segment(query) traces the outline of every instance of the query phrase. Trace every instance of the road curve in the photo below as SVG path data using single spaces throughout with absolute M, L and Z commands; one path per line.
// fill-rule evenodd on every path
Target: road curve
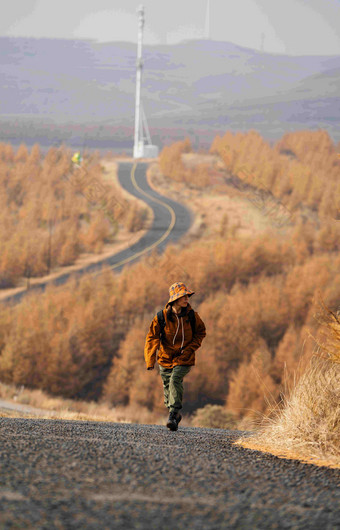
M 190 211 L 181 204 L 159 194 L 149 186 L 146 175 L 147 163 L 129 163 L 119 163 L 118 174 L 119 182 L 124 189 L 149 205 L 153 211 L 153 221 L 147 233 L 137 242 L 130 247 L 110 257 L 104 259 L 99 262 L 85 266 L 81 269 L 64 274 L 51 280 L 32 285 L 28 291 L 24 290 L 4 298 L 1 302 L 18 302 L 28 292 L 39 289 L 44 290 L 47 285 L 51 283 L 57 285 L 63 284 L 72 276 L 78 276 L 85 273 L 99 272 L 103 266 L 107 266 L 116 271 L 121 271 L 123 267 L 135 262 L 155 249 L 162 252 L 169 243 L 178 241 L 187 231 L 190 227 L 192 220 Z
M 164 426 L 49 420 L 14 419 L 4 418 L 0 420 L 0 528 L 69 529 L 205 529 L 309 529 L 335 530 L 340 528 L 340 471 L 284 459 L 231 445 L 240 432 L 215 429 L 181 428 L 176 432 L 169 432 Z
M 115 270 L 121 270 L 128 263 L 134 262 L 154 249 L 156 249 L 161 253 L 170 242 L 175 242 L 181 238 L 187 231 L 190 227 L 192 220 L 191 215 L 189 210 L 181 204 L 174 201 L 159 194 L 149 186 L 146 175 L 148 164 L 144 163 L 140 163 L 135 167 L 130 163 L 123 163 L 119 165 L 118 176 L 119 181 L 122 187 L 130 193 L 145 202 L 152 208 L 154 217 L 152 224 L 148 232 L 136 243 L 132 246 L 111 258 L 108 258 L 107 263 Z

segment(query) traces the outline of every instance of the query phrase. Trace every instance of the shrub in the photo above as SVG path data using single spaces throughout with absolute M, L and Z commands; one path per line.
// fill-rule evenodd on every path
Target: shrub
M 198 409 L 195 412 L 192 419 L 192 426 L 197 427 L 210 428 L 233 429 L 236 424 L 235 419 L 232 413 L 228 411 L 223 407 L 218 405 L 213 405 L 207 404 L 204 408 Z

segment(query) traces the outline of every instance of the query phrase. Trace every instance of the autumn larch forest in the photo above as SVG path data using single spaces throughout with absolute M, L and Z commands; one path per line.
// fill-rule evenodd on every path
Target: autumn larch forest
M 193 152 L 188 139 L 163 148 L 156 168 L 170 185 L 180 184 L 190 190 L 203 190 L 205 195 L 229 196 L 233 192 L 245 198 L 270 220 L 271 229 L 251 236 L 240 235 L 228 222 L 228 211 L 209 234 L 203 229 L 185 245 L 169 246 L 162 255 L 155 254 L 127 267 L 119 274 L 107 269 L 94 278 L 88 274 L 58 287 L 51 285 L 42 293 L 29 293 L 16 305 L 2 303 L 0 307 L 0 380 L 5 383 L 40 389 L 68 398 L 109 402 L 113 406 L 136 406 L 158 413 L 163 410 L 161 383 L 157 373 L 146 371 L 143 356 L 144 341 L 151 319 L 166 302 L 169 285 L 175 281 L 185 281 L 196 293 L 191 303 L 207 325 L 207 336 L 197 354 L 197 362 L 186 382 L 185 391 L 186 413 L 190 414 L 209 405 L 221 406 L 240 424 L 266 413 L 278 403 L 291 378 L 311 358 L 320 329 L 315 314 L 317 301 L 321 300 L 336 312 L 340 304 L 340 146 L 333 143 L 326 131 L 320 130 L 288 133 L 275 143 L 266 142 L 256 131 L 216 136 L 209 151 L 219 163 L 188 165 L 185 158 Z M 10 145 L 0 145 L 0 241 L 0 288 L 16 286 L 24 278 L 44 275 L 54 267 L 70 264 L 83 252 L 100 252 L 107 241 L 113 240 L 121 224 L 131 225 L 131 207 L 117 186 L 107 190 L 125 206 L 113 221 L 83 194 L 84 179 L 102 179 L 100 160 L 94 156 L 86 161 L 86 172 L 81 173 L 70 164 L 70 155 L 66 149 L 52 149 L 43 157 L 37 145 L 30 152 L 22 145 L 15 153 Z M 143 224 L 144 213 L 134 211 L 133 217 Z

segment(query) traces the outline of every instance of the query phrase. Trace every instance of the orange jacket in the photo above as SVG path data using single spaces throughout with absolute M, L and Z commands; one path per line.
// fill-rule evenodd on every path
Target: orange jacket
M 201 345 L 201 343 L 206 334 L 205 325 L 196 311 L 195 313 L 196 323 L 195 334 L 192 338 L 192 328 L 188 316 L 178 316 L 174 311 L 174 322 L 168 321 L 166 309 L 162 311 L 165 319 L 164 338 L 161 344 L 160 339 L 160 326 L 156 315 L 152 321 L 146 339 L 144 351 L 144 356 L 147 368 L 154 367 L 156 359 L 156 353 L 158 349 L 158 356 L 157 360 L 160 365 L 167 368 L 172 368 L 177 365 L 184 365 L 191 366 L 195 364 L 195 352 Z M 187 312 L 192 308 L 188 303 Z

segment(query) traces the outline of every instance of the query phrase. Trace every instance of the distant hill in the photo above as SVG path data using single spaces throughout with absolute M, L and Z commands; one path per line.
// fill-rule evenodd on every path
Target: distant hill
M 169 46 L 145 46 L 144 54 L 143 103 L 151 130 L 161 144 L 168 139 L 186 134 L 203 143 L 219 131 L 257 129 L 268 139 L 278 138 L 287 130 L 325 128 L 336 142 L 340 140 L 340 56 L 292 56 L 263 53 L 226 42 L 204 41 L 200 40 Z M 0 68 L 2 82 L 0 88 L 0 139 L 35 140 L 81 142 L 130 146 L 134 120 L 136 46 L 129 43 L 98 43 L 90 41 L 1 37 L 0 42 Z

